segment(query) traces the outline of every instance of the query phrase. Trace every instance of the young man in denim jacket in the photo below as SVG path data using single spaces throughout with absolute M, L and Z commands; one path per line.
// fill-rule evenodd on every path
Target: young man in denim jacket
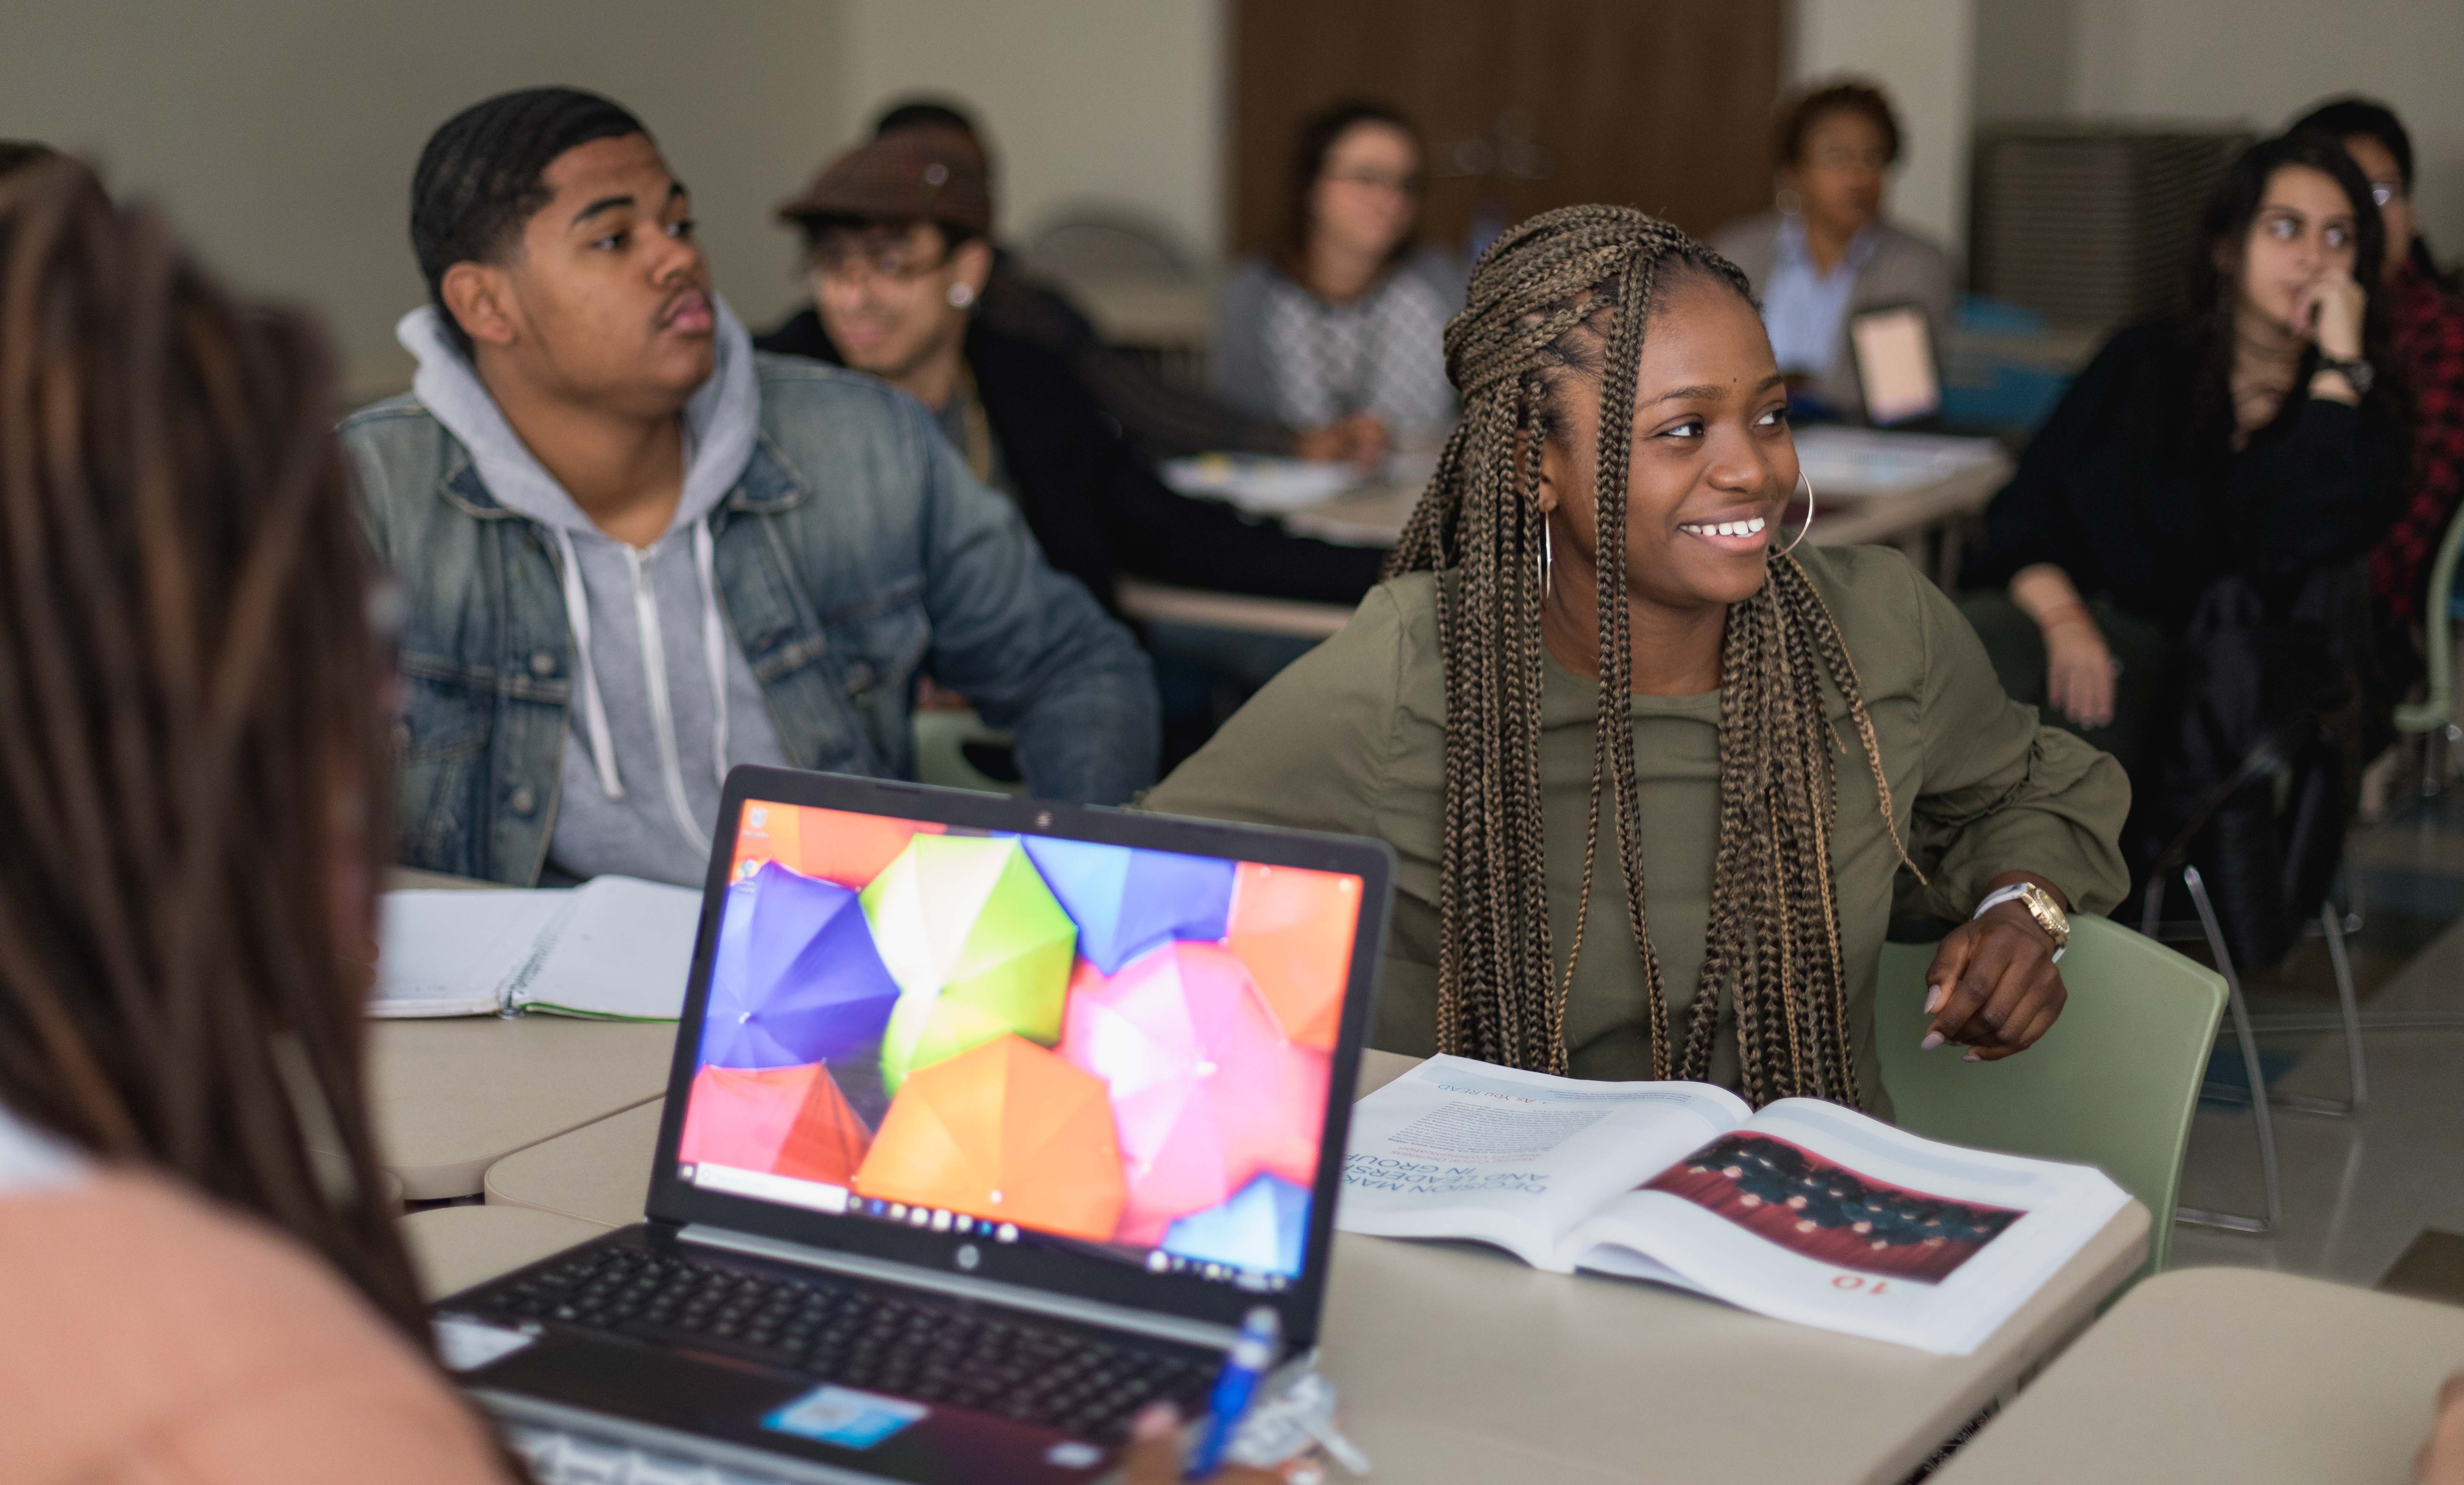
M 1012 728 L 1029 787 L 1046 797 L 1118 803 L 1154 780 L 1157 708 L 1147 659 L 1078 582 L 1051 571 L 1014 507 L 978 482 L 917 404 L 870 378 L 757 352 L 710 282 L 684 192 L 640 122 L 611 101 L 569 89 L 534 89 L 483 101 L 446 123 L 427 144 L 413 182 L 412 238 L 433 302 L 406 317 L 397 333 L 421 363 L 411 394 L 361 410 L 341 425 L 372 544 L 407 588 L 397 822 L 406 864 L 517 884 L 615 872 L 689 884 L 702 880 L 724 771 L 744 762 L 893 777 L 913 773 L 909 710 L 921 676 L 968 698 L 990 723 Z

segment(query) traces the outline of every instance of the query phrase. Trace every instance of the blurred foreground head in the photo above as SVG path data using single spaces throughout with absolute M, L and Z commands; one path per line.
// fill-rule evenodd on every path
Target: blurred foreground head
M 335 442 L 330 362 L 319 338 L 298 318 L 233 302 L 201 273 L 150 213 L 119 211 L 85 167 L 52 156 L 0 175 L 0 1103 L 105 1162 L 150 1165 L 286 1230 L 337 1266 L 390 1317 L 417 1333 L 419 1303 L 377 1171 L 360 1070 L 374 886 L 386 839 L 384 625 Z

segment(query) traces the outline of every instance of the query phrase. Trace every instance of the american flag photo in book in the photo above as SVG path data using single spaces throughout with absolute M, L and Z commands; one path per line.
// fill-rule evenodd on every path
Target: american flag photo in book
M 1645 1184 L 1642 1188 L 1680 1196 L 1802 1256 L 1841 1268 L 1928 1283 L 1942 1281 L 2023 1215 L 2023 1211 L 1946 1199 L 1860 1176 L 1793 1142 L 1760 1134 L 1741 1132 L 1725 1137 Z

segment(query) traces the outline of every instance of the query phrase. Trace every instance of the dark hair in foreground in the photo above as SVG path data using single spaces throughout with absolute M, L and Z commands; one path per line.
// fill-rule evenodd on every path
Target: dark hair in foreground
M 1419 128 L 1395 107 L 1373 100 L 1355 99 L 1335 102 L 1306 119 L 1297 139 L 1287 184 L 1286 214 L 1278 257 L 1287 275 L 1299 282 L 1307 261 L 1310 196 L 1334 146 L 1348 131 L 1360 124 L 1378 124 L 1398 130 L 1411 140 L 1416 151 L 1425 156 L 1425 144 Z M 1389 265 L 1401 262 L 1417 246 L 1417 234 L 1407 233 L 1389 255 Z
M 2200 238 L 2188 266 L 2189 332 L 2200 345 L 2202 372 L 2192 402 L 2194 423 L 2208 432 L 2233 426 L 2230 383 L 2240 273 L 2250 233 L 2272 179 L 2281 168 L 2305 166 L 2334 179 L 2350 203 L 2355 222 L 2355 277 L 2365 293 L 2363 355 L 2376 369 L 2377 382 L 2368 397 L 2401 412 L 2405 405 L 2398 362 L 2390 344 L 2383 295 L 2373 269 L 2385 248 L 2384 224 L 2366 180 L 2336 136 L 2299 130 L 2251 144 L 2229 167 L 2205 211 Z M 2283 410 L 2286 414 L 2298 410 L 2316 352 L 2306 359 Z
M 411 190 L 410 235 L 421 275 L 448 333 L 466 357 L 473 346 L 442 298 L 442 278 L 456 262 L 498 262 L 527 221 L 553 197 L 542 177 L 550 163 L 569 149 L 600 139 L 649 133 L 635 116 L 607 99 L 570 87 L 540 87 L 503 94 L 465 109 L 437 129 L 425 145 L 415 169 Z
M 4 176 L 25 166 L 56 157 L 56 152 L 50 146 L 39 142 L 20 140 L 0 140 L 0 176 Z
M 1783 168 L 1802 163 L 1808 134 L 1822 118 L 1835 112 L 1857 113 L 1871 121 L 1883 138 L 1886 163 L 1896 163 L 1902 150 L 1902 134 L 1898 119 L 1886 96 L 1878 87 L 1859 81 L 1841 81 L 1806 92 L 1785 105 L 1775 118 L 1772 144 L 1775 165 Z
M 1438 1050 L 1554 1074 L 1566 1071 L 1565 1009 L 1599 858 L 1604 793 L 1613 805 L 1614 851 L 1638 942 L 1606 949 L 1639 954 L 1646 977 L 1654 1077 L 1706 1077 L 1724 985 L 1733 995 L 1746 1097 L 1757 1104 L 1798 1094 L 1856 1103 L 1859 1097 L 1846 1019 L 1845 968 L 1831 861 L 1838 743 L 1826 716 L 1825 678 L 1848 703 L 1889 824 L 1894 809 L 1856 673 L 1831 614 L 1793 557 L 1773 556 L 1764 587 L 1728 611 L 1723 653 L 1719 829 L 1705 960 L 1682 1036 L 1670 1029 L 1645 910 L 1633 732 L 1626 552 L 1628 467 L 1639 363 L 1659 288 L 1684 275 L 1750 299 L 1743 273 L 1673 227 L 1630 209 L 1591 205 L 1550 211 L 1511 228 L 1479 260 L 1464 308 L 1444 333 L 1449 374 L 1463 398 L 1463 416 L 1387 569 L 1438 573 L 1446 710 Z M 1556 972 L 1547 899 L 1539 763 L 1542 701 L 1540 443 L 1567 437 L 1566 400 L 1578 386 L 1596 393 L 1601 407 L 1595 468 L 1599 572 L 1599 694 L 1581 908 L 1561 979 Z
M 424 1353 L 429 1345 L 420 1299 L 379 1169 L 362 1072 L 367 946 L 338 916 L 337 881 L 374 882 L 391 835 L 385 820 L 336 813 L 388 799 L 382 647 L 370 625 L 370 572 L 334 435 L 332 369 L 319 338 L 297 318 L 232 303 L 181 255 L 157 218 L 118 213 L 86 169 L 65 160 L 33 165 L 0 181 L 0 1103 L 105 1161 L 148 1164 L 288 1232 L 338 1270 Z M 343 1157 L 327 1164 L 310 1156 L 310 1141 Z

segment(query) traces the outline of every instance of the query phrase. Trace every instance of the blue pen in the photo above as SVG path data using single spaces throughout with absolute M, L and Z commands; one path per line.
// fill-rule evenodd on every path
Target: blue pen
M 1259 1306 L 1249 1311 L 1209 1398 L 1210 1420 L 1185 1473 L 1189 1480 L 1206 1480 L 1216 1473 L 1261 1380 L 1274 1361 L 1280 1339 L 1280 1315 L 1270 1307 Z

